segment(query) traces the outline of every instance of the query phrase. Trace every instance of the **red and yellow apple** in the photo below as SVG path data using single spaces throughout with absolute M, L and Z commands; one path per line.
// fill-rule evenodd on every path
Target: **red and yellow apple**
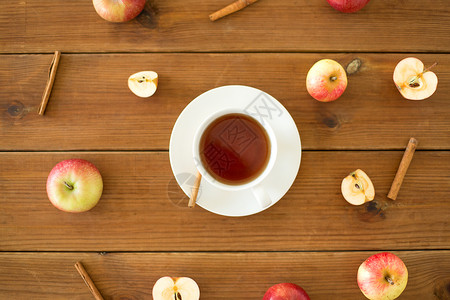
M 193 279 L 186 277 L 170 277 L 166 276 L 157 280 L 153 288 L 152 292 L 153 300 L 199 300 L 200 296 L 200 292 L 199 288 L 197 284 Z
M 337 10 L 346 13 L 352 13 L 358 11 L 364 7 L 370 0 L 327 0 L 330 5 Z
M 309 296 L 307 295 L 306 291 L 299 286 L 295 284 L 291 283 L 282 283 L 271 286 L 266 292 L 262 300 L 310 300 Z
M 131 75 L 128 79 L 128 86 L 131 91 L 136 95 L 144 98 L 152 96 L 156 92 L 158 83 L 158 74 L 153 71 L 142 71 Z
M 417 58 L 410 57 L 404 59 L 398 63 L 394 71 L 393 78 L 395 85 L 403 97 L 410 100 L 422 100 L 431 96 L 437 90 L 438 79 L 435 73 L 429 71 L 430 68 L 424 70 L 424 64 Z
M 125 22 L 130 20 L 134 18 L 141 13 L 145 6 L 146 0 L 93 0 L 93 4 L 95 9 L 99 16 L 108 21 L 113 22 Z
M 347 87 L 347 76 L 343 67 L 336 61 L 329 59 L 322 59 L 314 64 L 308 72 L 306 80 L 306 86 L 309 93 L 312 97 L 319 101 L 328 102 L 335 100 L 341 96 Z
M 372 182 L 368 176 L 363 170 L 357 169 L 344 178 L 341 184 L 341 191 L 343 196 L 345 200 L 351 204 L 356 205 L 360 205 L 365 203 L 374 199 L 375 193 L 374 187 Z
M 362 292 L 368 299 L 375 300 L 389 300 L 396 299 L 403 291 L 406 287 L 408 279 L 408 272 L 406 266 L 400 258 L 389 252 L 383 252 L 371 256 L 360 265 L 357 275 L 357 283 Z
M 46 186 L 48 197 L 52 204 L 57 208 L 63 211 L 70 212 L 83 212 L 92 209 L 98 202 L 102 194 L 103 188 L 103 183 L 101 175 L 98 169 L 91 163 L 82 159 L 69 159 L 60 162 L 52 169 L 48 177 Z

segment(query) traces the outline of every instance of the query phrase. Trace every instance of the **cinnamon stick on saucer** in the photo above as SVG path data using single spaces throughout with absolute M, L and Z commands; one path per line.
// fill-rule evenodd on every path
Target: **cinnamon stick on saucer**
M 75 267 L 88 287 L 90 291 L 96 300 L 104 300 L 104 299 L 99 291 L 96 287 L 94 283 L 87 272 L 84 268 L 81 262 L 77 262 L 75 265 Z
M 410 138 L 409 142 L 403 156 L 391 187 L 387 197 L 395 201 L 403 181 L 405 175 L 407 171 L 414 154 L 416 147 L 417 149 L 418 141 L 414 138 Z
M 223 17 L 240 10 L 253 3 L 259 0 L 238 0 L 233 3 L 209 15 L 210 20 L 213 21 L 217 20 Z
M 51 93 L 57 70 L 61 54 L 61 52 L 56 50 L 50 66 L 48 75 L 49 77 L 44 92 L 41 103 L 38 110 L 38 114 L 43 116 Z
M 193 187 L 192 188 L 191 196 L 189 201 L 188 206 L 189 208 L 193 208 L 195 205 L 198 194 L 200 184 L 202 176 L 200 172 L 197 172 L 197 174 L 195 182 Z

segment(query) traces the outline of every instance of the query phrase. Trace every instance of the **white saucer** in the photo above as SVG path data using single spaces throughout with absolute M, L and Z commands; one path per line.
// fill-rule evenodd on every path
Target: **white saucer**
M 277 157 L 273 169 L 261 183 L 273 201 L 272 205 L 279 201 L 286 193 L 293 183 L 299 170 L 301 155 L 301 141 L 296 125 L 289 113 L 277 100 L 268 94 L 258 89 L 246 86 L 231 85 L 215 88 L 202 94 L 189 103 L 179 116 L 174 126 L 171 136 L 169 149 L 170 161 L 173 172 L 178 183 L 186 195 L 190 197 L 193 181 L 187 181 L 186 177 L 194 178 L 197 173 L 192 151 L 194 134 L 202 122 L 209 116 L 219 110 L 230 108 L 239 108 L 263 122 L 269 122 L 276 136 L 278 148 Z M 251 190 L 231 191 L 223 190 L 209 184 L 206 180 L 202 180 L 197 200 L 198 205 L 211 212 L 226 216 L 245 216 L 255 214 L 264 210 L 255 199 Z

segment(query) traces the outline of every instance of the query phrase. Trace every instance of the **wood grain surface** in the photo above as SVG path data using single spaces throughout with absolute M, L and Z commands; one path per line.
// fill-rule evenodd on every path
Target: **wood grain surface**
M 450 48 L 450 7 L 447 0 L 433 0 L 429 5 L 420 0 L 384 0 L 372 1 L 363 9 L 355 14 L 344 14 L 335 10 L 324 0 L 295 0 L 259 1 L 246 9 L 215 22 L 209 20 L 209 14 L 229 4 L 231 0 L 198 1 L 194 0 L 149 0 L 143 13 L 134 20 L 123 24 L 107 23 L 97 15 L 91 1 L 37 0 L 26 1 L 15 0 L 0 2 L 0 53 L 48 53 L 58 50 L 65 52 L 117 52 L 194 51 L 198 52 L 263 51 L 321 51 L 344 52 L 350 51 L 403 52 L 448 52 Z
M 187 208 L 188 201 L 174 180 L 168 160 L 168 153 L 149 152 L 0 153 L 0 250 L 7 251 L 224 251 L 348 250 L 407 249 L 450 249 L 449 217 L 450 213 L 448 171 L 450 167 L 450 153 L 438 151 L 417 151 L 396 201 L 388 200 L 386 196 L 402 155 L 401 151 L 316 151 L 304 152 L 299 174 L 292 188 L 283 199 L 266 211 L 249 217 L 235 218 L 218 216 L 198 207 L 191 209 Z M 65 213 L 54 208 L 46 196 L 45 186 L 48 174 L 56 163 L 67 158 L 84 158 L 94 163 L 101 171 L 104 181 L 104 193 L 98 205 L 89 212 L 79 214 Z M 375 186 L 376 196 L 374 201 L 362 206 L 352 206 L 343 199 L 340 189 L 342 179 L 357 168 L 363 169 L 371 178 Z
M 36 299 L 92 299 L 90 293 L 73 266 L 80 259 L 105 299 L 150 299 L 153 285 L 157 279 L 163 276 L 187 276 L 193 278 L 199 285 L 202 299 L 228 300 L 233 299 L 261 299 L 268 288 L 274 284 L 282 282 L 293 282 L 301 285 L 313 300 L 345 299 L 360 300 L 366 299 L 357 287 L 356 274 L 359 266 L 366 258 L 375 253 L 371 251 L 359 252 L 323 252 L 205 253 L 132 253 L 73 253 L 0 253 L 0 298 L 21 300 Z M 405 291 L 398 299 L 442 300 L 449 299 L 450 271 L 449 251 L 395 251 L 408 268 L 409 278 Z
M 215 87 L 232 84 L 248 85 L 264 90 L 280 101 L 292 115 L 300 131 L 303 149 L 403 149 L 412 135 L 420 141 L 420 149 L 450 149 L 449 119 L 450 109 L 448 102 L 450 74 L 450 59 L 448 55 L 417 55 L 428 66 L 437 60 L 438 66 L 434 69 L 441 83 L 432 98 L 422 101 L 405 100 L 396 89 L 392 79 L 393 71 L 396 65 L 406 55 L 398 54 L 135 54 L 73 55 L 63 54 L 50 100 L 44 117 L 38 116 L 36 112 L 45 86 L 51 55 L 15 55 L 5 56 L 0 61 L 0 82 L 5 83 L 0 90 L 0 132 L 3 137 L 0 141 L 0 150 L 168 150 L 171 131 L 178 116 L 188 103 L 203 92 Z M 313 99 L 307 92 L 305 84 L 307 72 L 314 62 L 326 57 L 335 59 L 345 66 L 357 57 L 363 62 L 358 72 L 350 76 L 348 88 L 340 99 L 331 103 L 322 103 Z M 159 73 L 159 86 L 155 95 L 148 99 L 137 98 L 127 87 L 128 76 L 144 69 L 154 70 Z
M 408 286 L 398 300 L 450 300 L 450 129 L 450 6 L 448 0 L 372 0 L 359 13 L 347 14 L 336 11 L 324 0 L 261 0 L 247 8 L 215 22 L 209 21 L 209 14 L 229 4 L 234 0 L 147 0 L 145 9 L 135 20 L 120 24 L 106 22 L 97 15 L 91 1 L 39 0 L 0 1 L 0 299 L 92 299 L 89 291 L 73 265 L 81 260 L 105 299 L 126 300 L 150 299 L 154 282 L 161 276 L 190 276 L 199 283 L 202 300 L 261 299 L 268 287 L 279 282 L 293 282 L 302 286 L 314 300 L 365 299 L 355 281 L 360 263 L 375 252 L 392 251 L 404 261 L 409 271 Z M 198 207 L 187 209 L 188 199 L 177 185 L 170 167 L 168 148 L 171 131 L 179 114 L 195 97 L 212 88 L 236 84 L 256 87 L 272 95 L 284 105 L 295 120 L 301 136 L 303 153 L 299 174 L 289 192 L 271 208 L 258 214 L 240 218 L 221 217 Z M 46 177 L 57 162 L 72 158 L 84 158 L 95 164 L 103 175 L 104 191 L 99 204 L 89 212 L 78 214 L 65 213 L 52 206 L 46 194 Z M 321 58 L 334 59 L 345 67 L 357 58 L 362 66 L 347 78 L 349 83 L 343 96 L 331 103 L 320 103 L 307 94 L 305 84 L 307 71 Z M 418 57 L 427 66 L 438 63 L 433 70 L 439 78 L 438 90 L 427 101 L 404 100 L 395 87 L 392 78 L 395 65 L 405 57 Z M 375 200 L 361 206 L 352 206 L 343 199 L 340 189 L 342 179 L 357 168 L 364 170 L 374 182 Z M 138 98 L 129 91 L 126 81 L 131 74 L 145 70 L 157 71 L 160 84 L 154 96 L 148 99 Z M 409 137 L 414 137 L 420 142 L 396 200 L 386 198 Z M 63 51 L 45 116 L 39 116 L 37 112 L 48 76 L 48 70 L 54 50 Z

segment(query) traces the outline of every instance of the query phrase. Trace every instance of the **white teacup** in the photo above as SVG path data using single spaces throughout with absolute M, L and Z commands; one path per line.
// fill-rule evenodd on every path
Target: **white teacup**
M 241 109 L 224 109 L 213 114 L 204 121 L 202 123 L 198 128 L 194 136 L 193 147 L 193 157 L 197 168 L 204 180 L 208 181 L 212 185 L 220 189 L 232 191 L 244 190 L 245 189 L 250 189 L 262 208 L 268 207 L 272 204 L 272 200 L 261 183 L 267 176 L 273 168 L 277 154 L 277 141 L 273 130 L 267 122 L 261 122 Z M 236 113 L 245 115 L 253 119 L 266 131 L 270 145 L 269 144 L 270 150 L 268 161 L 264 169 L 257 177 L 246 183 L 233 185 L 221 182 L 214 178 L 206 169 L 203 165 L 200 154 L 200 144 L 201 138 L 206 128 L 214 121 L 220 117 L 230 114 L 234 114 Z

